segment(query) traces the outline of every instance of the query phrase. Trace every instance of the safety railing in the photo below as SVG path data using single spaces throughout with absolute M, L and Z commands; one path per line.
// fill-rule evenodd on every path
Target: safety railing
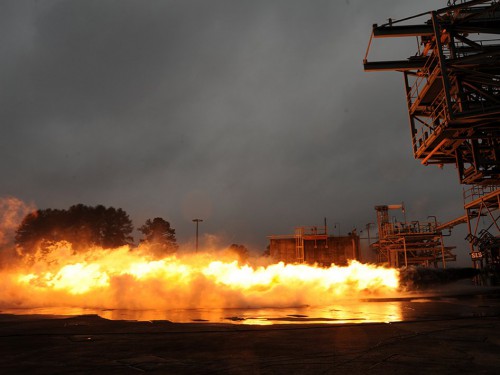
M 496 191 L 500 190 L 500 185 L 496 184 L 491 184 L 489 185 L 473 185 L 463 189 L 463 196 L 465 204 L 472 202 L 485 196 Z
M 420 234 L 436 234 L 437 230 L 438 223 L 436 221 L 428 222 L 413 221 L 409 223 L 403 222 L 393 222 L 384 224 L 382 230 L 382 237 L 390 236 L 395 235 Z
M 408 92 L 407 98 L 408 106 L 410 109 L 419 97 L 424 87 L 431 81 L 435 79 L 439 71 L 438 66 L 438 58 L 434 50 L 429 56 L 423 68 L 419 72 Z

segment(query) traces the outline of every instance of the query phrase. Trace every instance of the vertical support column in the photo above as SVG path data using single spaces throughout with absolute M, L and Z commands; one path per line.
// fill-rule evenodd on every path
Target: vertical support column
M 417 131 L 415 126 L 415 122 L 411 108 L 412 104 L 410 96 L 411 91 L 411 87 L 409 85 L 408 74 L 405 70 L 404 75 L 404 80 L 405 84 L 406 96 L 408 111 L 410 127 L 410 133 L 412 141 L 413 153 L 414 156 L 416 156 L 418 147 L 417 143 L 416 138 Z
M 447 121 L 453 119 L 453 112 L 451 96 L 451 86 L 448 75 L 445 62 L 445 57 L 443 51 L 441 40 L 441 33 L 436 13 L 435 11 L 432 11 L 431 14 L 433 26 L 436 45 L 441 73 L 445 96 L 446 105 L 447 109 L 445 112 L 445 114 Z
M 466 208 L 465 211 L 466 211 L 467 221 L 467 225 L 469 236 L 472 236 L 472 231 L 470 214 L 470 210 Z M 471 254 L 475 251 L 472 238 L 469 241 L 469 246 Z M 472 259 L 474 268 L 476 269 L 480 268 L 477 263 L 479 261 L 475 259 Z
M 406 239 L 404 236 L 403 239 L 403 243 L 404 253 L 405 267 L 407 267 L 408 266 L 407 257 Z
M 479 172 L 479 167 L 481 163 L 480 159 L 480 154 L 478 150 L 479 148 L 479 144 L 477 140 L 473 139 L 471 139 L 470 144 L 471 144 L 472 163 L 474 170 L 475 173 Z
M 464 105 L 466 102 L 466 100 L 463 89 L 462 80 L 458 75 L 453 78 L 455 78 L 457 93 L 456 92 L 457 98 L 458 110 L 461 114 L 465 109 Z M 449 46 L 452 60 L 458 58 L 456 46 L 455 41 L 456 31 L 449 31 L 450 39 Z
M 459 177 L 460 183 L 463 184 L 465 176 L 464 175 L 465 170 L 464 167 L 464 160 L 463 160 L 460 148 L 462 146 L 460 146 L 455 150 L 456 164 L 456 165 Z
M 443 236 L 441 233 L 440 237 L 441 251 L 442 257 L 443 269 L 446 269 L 446 263 L 445 254 L 444 245 Z

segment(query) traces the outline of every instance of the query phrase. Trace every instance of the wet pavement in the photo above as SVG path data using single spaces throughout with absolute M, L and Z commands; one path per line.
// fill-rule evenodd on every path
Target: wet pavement
M 178 323 L 189 323 L 194 322 L 244 324 L 249 325 L 308 324 L 384 323 L 423 320 L 489 316 L 497 316 L 500 306 L 500 289 L 491 287 L 479 287 L 468 285 L 455 284 L 436 289 L 400 294 L 387 298 L 376 297 L 357 300 L 344 299 L 334 301 L 330 306 L 300 306 L 285 308 L 243 308 L 221 309 L 222 308 L 155 310 L 130 310 L 50 307 L 26 309 L 0 309 L 0 314 L 69 316 L 84 315 L 97 315 L 108 320 L 167 321 Z
M 46 319 L 42 316 L 32 317 L 5 315 L 0 322 L 0 374 L 135 374 L 139 373 L 180 374 L 336 374 L 340 372 L 382 374 L 404 373 L 409 374 L 455 374 L 460 373 L 497 374 L 500 367 L 500 317 L 471 317 L 408 322 L 334 325 L 303 325 L 251 326 L 211 324 L 176 324 L 163 321 L 143 322 L 109 321 L 96 316 Z
M 455 374 L 459 373 L 484 374 L 498 374 L 500 369 L 500 294 L 494 291 L 483 295 L 449 296 L 415 296 L 411 298 L 363 301 L 375 305 L 399 304 L 405 321 L 381 323 L 365 323 L 318 324 L 307 314 L 285 314 L 275 319 L 282 324 L 266 325 L 244 325 L 244 317 L 235 314 L 226 317 L 232 324 L 210 323 L 174 323 L 164 320 L 137 321 L 109 320 L 96 315 L 70 316 L 0 314 L 0 374 L 136 374 L 141 373 L 174 374 L 335 374 L 347 372 L 351 374 Z

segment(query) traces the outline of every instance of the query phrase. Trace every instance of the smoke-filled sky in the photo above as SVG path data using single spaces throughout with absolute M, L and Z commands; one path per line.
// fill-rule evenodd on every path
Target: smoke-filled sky
M 463 214 L 462 190 L 454 167 L 423 167 L 412 155 L 403 84 L 401 73 L 365 73 L 362 64 L 373 23 L 381 23 L 446 6 L 447 1 L 355 0 L 8 0 L 0 1 L 0 132 L 0 196 L 14 196 L 39 208 L 65 208 L 78 203 L 112 206 L 126 210 L 137 228 L 148 218 L 163 217 L 175 227 L 180 242 L 193 242 L 195 227 L 191 219 L 200 218 L 200 242 L 217 237 L 222 244 L 241 243 L 256 251 L 264 251 L 268 235 L 292 233 L 296 225 L 322 225 L 324 217 L 343 234 L 376 221 L 374 205 L 405 203 L 409 220 L 425 220 L 430 214 L 445 222 Z M 377 41 L 369 58 L 408 58 L 408 52 L 398 55 Z M 460 237 L 458 255 L 467 264 L 466 244 Z M 403 41 L 416 53 L 415 38 Z

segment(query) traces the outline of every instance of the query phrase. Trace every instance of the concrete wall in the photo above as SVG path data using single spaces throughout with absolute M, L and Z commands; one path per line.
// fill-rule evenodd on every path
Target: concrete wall
M 304 258 L 306 263 L 311 264 L 316 264 L 328 267 L 333 263 L 337 265 L 347 265 L 349 260 L 359 260 L 359 237 L 355 235 L 336 237 L 328 237 L 327 247 L 324 240 L 316 240 L 318 241 L 308 240 L 304 240 Z M 277 262 L 282 261 L 286 263 L 297 263 L 296 252 L 296 241 L 293 236 L 288 238 L 270 238 L 270 255 L 273 260 Z

